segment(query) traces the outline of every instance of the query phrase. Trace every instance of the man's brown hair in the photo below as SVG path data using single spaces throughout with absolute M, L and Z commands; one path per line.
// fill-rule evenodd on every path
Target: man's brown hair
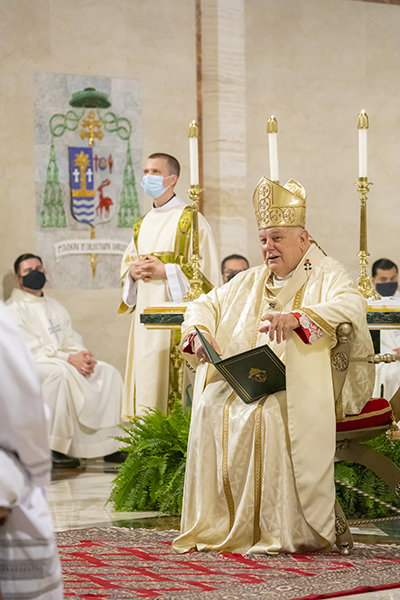
M 29 253 L 24 253 L 18 257 L 14 263 L 14 270 L 15 274 L 19 275 L 19 267 L 20 263 L 26 260 L 33 258 L 39 260 L 39 261 L 43 266 L 43 264 L 42 260 L 40 256 Z
M 148 159 L 156 159 L 158 158 L 165 159 L 167 163 L 167 167 L 170 175 L 176 174 L 179 178 L 180 172 L 180 165 L 177 159 L 171 155 L 164 153 L 154 153 L 149 156 L 148 155 Z

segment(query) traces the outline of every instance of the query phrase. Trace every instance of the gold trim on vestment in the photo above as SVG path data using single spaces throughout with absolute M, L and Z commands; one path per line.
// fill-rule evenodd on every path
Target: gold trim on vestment
M 175 256 L 173 252 L 169 251 L 164 251 L 166 252 L 153 252 L 146 254 L 142 254 L 137 257 L 140 259 L 142 259 L 148 256 L 153 256 L 157 258 L 162 262 L 165 264 L 168 263 L 175 263 Z
M 267 270 L 267 272 L 264 279 L 263 286 L 264 294 L 263 292 L 263 297 L 261 302 L 259 314 L 256 323 L 255 332 L 253 338 L 251 349 L 253 349 L 256 347 L 258 335 L 261 324 L 261 317 L 263 316 L 263 312 L 268 301 L 267 297 L 266 296 L 266 291 L 267 293 L 268 289 L 266 286 L 266 282 L 268 277 L 270 273 Z
M 343 405 L 342 390 L 341 390 L 335 402 L 335 411 L 336 421 L 339 422 L 343 421 L 344 417 Z
M 262 415 L 263 407 L 268 396 L 266 396 L 260 400 L 256 409 L 255 421 L 254 454 L 254 518 L 253 541 L 253 546 L 259 542 L 261 538 L 260 516 L 261 504 L 262 482 Z
M 313 321 L 322 329 L 326 332 L 332 337 L 336 339 L 336 329 L 328 323 L 325 320 L 312 310 L 308 308 L 302 308 L 301 310 Z
M 340 422 L 347 422 L 364 419 L 367 419 L 374 416 L 378 416 L 383 414 L 388 411 L 389 406 L 385 408 L 377 411 L 362 414 L 347 416 L 345 416 L 343 420 Z
M 186 235 L 191 232 L 192 219 L 193 215 L 193 207 L 188 204 L 183 210 L 180 216 L 176 232 L 174 249 L 175 261 L 179 264 L 186 263 L 188 261 L 191 235 Z
M 138 246 L 138 238 L 143 219 L 147 215 L 142 215 L 139 219 L 139 220 L 134 223 L 133 228 L 133 238 L 136 249 L 137 255 L 139 255 Z
M 309 236 L 310 244 L 314 244 L 324 255 L 325 256 L 327 256 L 326 252 L 323 249 L 316 241 L 312 236 Z
M 223 412 L 222 444 L 223 448 L 222 467 L 222 474 L 224 491 L 229 511 L 229 532 L 231 531 L 234 523 L 235 515 L 235 509 L 234 502 L 229 480 L 228 459 L 229 424 L 229 414 L 230 406 L 237 397 L 234 391 L 229 396 L 224 405 Z
M 306 286 L 306 282 L 296 293 L 293 301 L 292 310 L 298 310 L 301 308 L 304 296 Z
M 132 313 L 135 309 L 137 307 L 129 307 L 121 300 L 120 304 L 118 308 L 118 312 L 119 314 L 123 314 L 127 312 Z

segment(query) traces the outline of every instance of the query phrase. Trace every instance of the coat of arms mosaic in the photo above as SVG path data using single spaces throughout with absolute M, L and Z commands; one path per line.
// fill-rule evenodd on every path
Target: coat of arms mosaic
M 119 285 L 119 267 L 121 256 L 131 237 L 133 223 L 142 215 L 135 173 L 141 175 L 141 84 L 137 81 L 108 78 L 39 73 L 36 78 L 35 136 L 36 170 L 36 187 L 38 252 L 43 256 L 53 287 L 79 287 L 88 288 L 113 287 Z

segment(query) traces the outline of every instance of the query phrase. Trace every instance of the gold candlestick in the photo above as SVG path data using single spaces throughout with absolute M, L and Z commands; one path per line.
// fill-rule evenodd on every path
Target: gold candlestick
M 199 201 L 201 192 L 198 181 L 198 148 L 197 144 L 198 132 L 197 122 L 193 121 L 189 125 L 188 132 L 190 155 L 190 189 L 188 190 L 190 198 L 192 202 L 192 255 L 190 260 L 190 264 L 193 272 L 193 276 L 190 280 L 190 287 L 183 299 L 185 302 L 193 300 L 199 297 L 202 293 L 202 281 L 200 267 L 201 258 L 199 248 L 198 214 L 199 208 Z
M 199 185 L 193 185 L 193 183 L 188 191 L 190 198 L 192 201 L 193 214 L 192 215 L 192 255 L 190 261 L 193 272 L 193 276 L 190 281 L 190 287 L 183 299 L 185 302 L 197 299 L 202 293 L 202 280 L 200 274 L 200 265 L 201 257 L 199 253 L 199 241 L 198 220 L 199 202 L 201 191 Z
M 367 177 L 359 177 L 357 184 L 357 188 L 360 195 L 360 200 L 361 204 L 360 209 L 360 251 L 357 253 L 360 259 L 359 264 L 361 271 L 361 273 L 358 279 L 358 289 L 365 298 L 370 299 L 379 300 L 381 297 L 373 288 L 371 284 L 371 280 L 367 273 L 367 268 L 368 262 L 367 257 L 370 255 L 367 249 L 367 194 L 369 191 L 369 185 L 373 184 L 369 182 Z
M 369 185 L 373 184 L 368 182 L 367 171 L 367 148 L 366 131 L 369 127 L 369 121 L 368 116 L 364 110 L 358 115 L 357 126 L 358 130 L 366 130 L 362 137 L 360 137 L 363 132 L 359 131 L 359 176 L 357 184 L 361 202 L 360 211 L 360 250 L 358 254 L 360 259 L 359 264 L 361 271 L 360 277 L 358 279 L 358 289 L 365 298 L 379 300 L 380 296 L 372 287 L 370 278 L 367 273 L 367 268 L 368 262 L 367 257 L 370 256 L 367 247 L 367 194 L 369 191 Z

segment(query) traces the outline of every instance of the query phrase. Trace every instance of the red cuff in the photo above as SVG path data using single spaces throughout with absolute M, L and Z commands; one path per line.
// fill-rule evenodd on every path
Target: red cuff
M 183 352 L 186 353 L 193 355 L 194 355 L 194 352 L 192 346 L 192 342 L 196 336 L 195 332 L 194 334 L 193 332 L 183 344 Z
M 300 326 L 294 330 L 295 332 L 305 344 L 309 344 L 309 339 L 311 335 L 311 332 L 307 329 L 303 328 L 300 324 Z M 293 312 L 290 314 L 293 314 L 300 323 L 301 313 L 297 312 Z

